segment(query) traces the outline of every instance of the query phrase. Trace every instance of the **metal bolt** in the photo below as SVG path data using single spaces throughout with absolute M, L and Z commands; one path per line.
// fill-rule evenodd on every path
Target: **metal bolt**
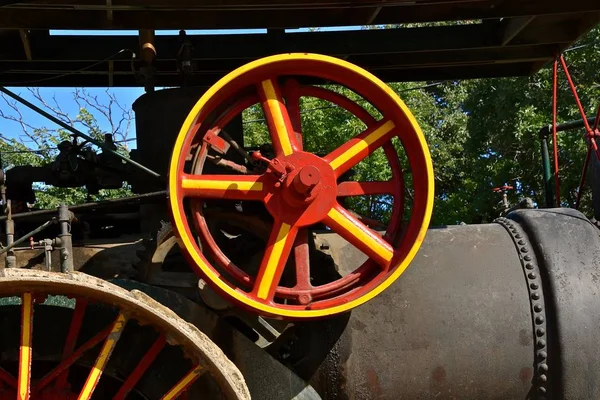
M 515 237 L 518 239 L 521 239 L 522 237 L 522 235 L 521 234 L 517 234 Z
M 521 250 L 524 254 L 525 253 L 529 252 L 529 249 L 526 247 L 522 247 Z
M 534 268 L 534 265 L 530 263 L 527 263 L 525 266 L 526 268 L 530 270 Z
M 537 342 L 537 346 L 540 348 L 544 348 L 546 345 L 546 341 L 543 339 L 539 339 Z M 543 365 L 545 365 L 544 363 Z M 547 369 L 547 366 L 546 367 Z
M 546 364 L 540 364 L 538 368 L 538 370 L 542 373 L 544 373 L 548 371 L 548 365 Z
M 540 381 L 543 382 L 547 382 L 547 376 L 545 375 L 540 375 L 539 378 Z
M 547 357 L 547 353 L 544 351 L 540 351 L 538 354 L 539 358 L 543 360 L 545 360 Z
M 545 335 L 545 329 L 543 328 L 538 328 L 536 331 L 537 335 L 540 336 L 540 337 Z
M 539 312 L 540 312 L 544 309 L 543 308 L 540 304 L 536 304 L 534 307 L 534 311 Z
M 540 324 L 544 323 L 545 320 L 543 316 L 537 316 L 535 320 L 536 324 Z
M 520 245 L 525 245 L 526 242 L 523 240 L 519 240 L 518 243 Z M 520 236 L 519 234 L 518 236 Z
M 537 274 L 536 276 L 535 272 L 530 272 L 528 275 L 529 278 L 531 279 L 535 279 L 537 278 Z
M 539 293 L 535 292 L 531 294 L 531 296 L 533 300 L 539 300 L 540 298 L 540 297 Z
M 530 286 L 530 287 L 532 290 L 536 290 L 540 287 L 539 286 L 538 284 L 534 282 L 535 283 L 531 283 Z M 541 307 L 540 308 L 542 307 L 538 305 L 537 307 Z
M 529 255 L 526 255 L 524 258 L 525 261 L 531 261 L 532 259 L 533 258 Z
M 544 387 L 539 387 L 538 390 L 539 393 L 544 394 L 546 393 L 546 388 Z

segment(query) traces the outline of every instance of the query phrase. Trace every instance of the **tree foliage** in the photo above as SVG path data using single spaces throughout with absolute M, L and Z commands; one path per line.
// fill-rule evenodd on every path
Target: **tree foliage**
M 538 130 L 552 122 L 552 64 L 548 63 L 537 73 L 529 77 L 521 77 L 435 82 L 389 83 L 414 114 L 426 137 L 434 164 L 436 198 L 432 224 L 444 224 L 489 222 L 498 216 L 501 196 L 491 189 L 507 184 L 516 187 L 508 196 L 513 205 L 524 197 L 530 197 L 541 207 L 545 201 Z M 365 125 L 347 111 L 328 102 L 317 98 L 301 98 L 302 129 L 306 149 L 324 155 L 365 129 Z M 79 90 L 74 93 L 74 100 L 80 105 L 78 115 L 71 117 L 62 111 L 59 105 L 47 102 L 35 91 L 31 91 L 45 107 L 67 123 L 86 129 L 89 135 L 100 137 L 107 130 L 115 135 L 115 140 L 127 140 L 131 118 L 109 93 L 107 105 Z M 67 132 L 27 125 L 14 104 L 7 102 L 8 108 L 0 116 L 19 121 L 25 134 L 17 139 L 0 138 L 0 149 L 5 167 L 24 164 L 39 165 L 53 159 L 57 143 L 68 138 Z M 600 101 L 600 86 L 597 80 L 597 70 L 600 63 L 600 28 L 596 27 L 579 41 L 565 56 L 586 111 L 593 116 Z M 558 133 L 562 205 L 573 207 L 587 147 L 582 130 Z M 252 148 L 270 142 L 262 110 L 257 104 L 244 112 L 245 145 Z M 354 168 L 353 180 L 388 180 L 391 176 L 391 169 L 383 151 L 377 151 Z M 386 221 L 389 217 L 392 199 L 387 196 L 366 196 L 348 200 L 353 209 L 367 217 Z M 558 123 L 580 118 L 567 82 L 560 71 Z M 40 206 L 54 205 L 57 198 L 76 203 L 86 200 L 85 191 L 40 187 Z M 369 103 L 348 89 L 336 86 L 326 87 L 358 102 L 375 118 L 380 118 L 379 112 Z M 395 142 L 405 174 L 407 204 L 411 202 L 411 176 L 401 144 Z M 583 195 L 582 209 L 590 215 L 591 196 L 589 188 Z M 100 124 L 88 110 L 92 110 L 106 120 Z M 33 148 L 37 153 L 21 153 Z
M 99 141 L 104 141 L 104 134 L 111 133 L 117 143 L 117 148 L 123 155 L 128 155 L 127 146 L 132 128 L 133 113 L 122 106 L 114 94 L 107 91 L 105 97 L 92 96 L 84 90 L 76 89 L 73 93 L 73 100 L 78 106 L 77 115 L 69 115 L 55 97 L 45 99 L 39 89 L 29 89 L 29 94 L 46 110 L 64 122 L 83 131 L 88 135 Z M 73 141 L 72 133 L 64 129 L 41 126 L 33 126 L 22 113 L 22 106 L 3 96 L 4 107 L 0 107 L 0 117 L 12 122 L 21 127 L 21 134 L 8 136 L 5 132 L 0 132 L 0 152 L 4 169 L 22 165 L 41 166 L 52 162 L 58 154 L 57 146 L 64 141 Z M 103 190 L 97 195 L 90 196 L 84 188 L 62 188 L 36 183 L 34 187 L 36 194 L 36 208 L 53 208 L 62 203 L 71 204 L 79 204 L 84 202 L 124 196 L 130 193 L 128 188 Z M 91 145 L 85 145 L 97 151 L 99 150 Z

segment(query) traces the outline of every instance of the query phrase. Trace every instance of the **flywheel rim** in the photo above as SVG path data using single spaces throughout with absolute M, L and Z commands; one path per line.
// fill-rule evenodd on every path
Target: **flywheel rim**
M 150 367 L 162 349 L 170 346 L 181 347 L 184 355 L 193 367 L 168 391 L 158 394 L 164 400 L 175 398 L 185 391 L 204 373 L 209 373 L 227 399 L 243 400 L 251 399 L 243 377 L 235 366 L 210 339 L 195 327 L 179 318 L 176 314 L 140 291 L 134 290 L 130 292 L 119 286 L 83 273 L 76 272 L 67 274 L 31 270 L 1 269 L 0 274 L 0 297 L 21 296 L 21 347 L 19 351 L 18 377 L 13 377 L 0 367 L 0 381 L 16 385 L 18 399 L 37 398 L 53 388 L 64 373 L 74 366 L 77 358 L 71 361 L 68 357 L 78 357 L 101 344 L 100 352 L 77 398 L 82 400 L 91 398 L 121 334 L 129 321 L 135 321 L 141 326 L 151 325 L 158 333 L 157 339 L 140 362 L 148 362 Z M 63 352 L 63 360 L 40 379 L 31 380 L 33 358 L 32 352 L 36 347 L 36 342 L 32 340 L 31 330 L 35 322 L 34 302 L 50 295 L 66 296 L 77 300 L 71 323 L 75 320 L 80 298 L 85 300 L 82 304 L 84 312 L 88 302 L 118 308 L 118 315 L 114 322 L 89 340 L 75 349 L 74 341 L 70 356 Z M 128 390 L 132 390 L 139 380 L 128 377 L 114 399 L 126 398 Z M 60 395 L 70 399 L 72 395 L 65 392 L 64 385 Z M 66 349 L 71 333 L 72 325 L 65 343 Z M 128 381 L 135 385 L 125 389 Z M 25 332 L 29 325 L 29 335 Z M 25 364 L 29 358 L 29 367 Z
M 287 318 L 320 318 L 349 310 L 373 298 L 396 280 L 406 269 L 420 247 L 430 220 L 433 202 L 433 176 L 431 159 L 422 133 L 410 111 L 393 91 L 371 74 L 347 62 L 330 57 L 312 54 L 288 54 L 269 57 L 253 62 L 234 71 L 222 79 L 204 94 L 190 113 L 181 130 L 174 149 L 169 178 L 170 205 L 175 230 L 179 238 L 184 252 L 198 273 L 207 279 L 211 285 L 239 304 L 261 314 Z M 370 101 L 375 95 L 385 100 L 371 102 L 377 106 L 384 103 L 381 112 L 388 121 L 377 125 L 376 129 L 388 130 L 397 128 L 407 130 L 400 139 L 415 151 L 407 154 L 412 168 L 413 180 L 420 186 L 415 188 L 415 201 L 405 240 L 391 251 L 387 250 L 382 260 L 389 263 L 391 272 L 386 277 L 375 283 L 371 282 L 349 299 L 335 299 L 305 306 L 291 306 L 273 303 L 272 298 L 257 297 L 255 293 L 247 294 L 230 283 L 222 280 L 220 275 L 207 260 L 193 239 L 189 225 L 185 220 L 184 197 L 189 195 L 182 187 L 184 179 L 188 179 L 183 170 L 188 150 L 206 114 L 215 108 L 227 95 L 221 92 L 231 93 L 244 88 L 245 82 L 253 80 L 259 82 L 280 76 L 282 69 L 286 74 L 316 76 L 340 82 L 339 76 L 344 75 L 343 84 Z M 252 190 L 270 183 L 248 176 L 234 183 L 251 196 L 259 198 Z M 301 155 L 297 144 L 291 137 L 289 143 L 283 145 L 275 139 L 276 148 L 284 152 L 287 158 L 295 152 Z M 351 219 L 335 206 L 330 213 L 336 215 L 328 221 Z M 369 243 L 381 243 L 380 239 L 368 232 L 362 236 Z M 286 234 L 296 228 L 284 223 L 279 231 Z M 200 193 L 206 186 L 201 182 L 195 189 Z M 337 164 L 343 164 L 354 157 L 343 154 L 346 158 Z M 354 90 L 361 84 L 369 87 L 364 90 Z M 290 242 L 284 246 L 283 253 L 289 252 Z M 369 251 L 371 244 L 364 244 L 363 251 Z M 365 140 L 370 140 L 372 132 L 364 135 Z M 305 166 L 315 161 L 301 161 Z M 279 236 L 274 236 L 271 243 L 276 242 Z M 346 83 L 355 80 L 355 85 Z M 370 256 L 378 256 L 371 251 Z

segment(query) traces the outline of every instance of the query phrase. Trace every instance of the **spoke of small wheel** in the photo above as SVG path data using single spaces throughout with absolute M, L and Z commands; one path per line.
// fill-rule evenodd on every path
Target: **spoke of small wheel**
M 278 157 L 291 155 L 299 147 L 290 118 L 288 111 L 283 101 L 280 89 L 276 79 L 267 79 L 258 84 L 258 91 L 261 102 L 273 144 L 274 151 Z
M 88 300 L 84 298 L 77 298 L 75 307 L 66 340 L 61 361 L 64 361 L 73 354 L 77 339 L 79 336 L 80 331 L 88 302 Z M 58 376 L 55 382 L 54 387 L 59 390 L 66 387 L 69 373 L 69 369 L 66 369 L 63 373 Z
M 20 349 L 19 363 L 18 382 L 18 391 L 17 400 L 28 400 L 30 396 L 31 364 L 32 352 L 33 309 L 34 298 L 32 293 L 25 293 L 22 295 L 21 318 L 21 326 Z
M 308 228 L 300 228 L 294 244 L 294 254 L 296 278 L 296 283 L 294 289 L 299 290 L 310 290 L 312 287 L 310 280 L 310 270 L 309 247 L 308 241 L 310 232 L 309 232 Z
M 182 379 L 161 398 L 161 400 L 170 400 L 175 399 L 188 389 L 205 371 L 202 367 L 198 365 L 190 370 Z
M 301 124 L 300 101 L 300 85 L 296 79 L 290 78 L 285 83 L 283 89 L 283 95 L 285 99 L 292 127 L 296 135 L 296 138 L 298 142 L 298 150 L 303 150 L 303 140 Z
M 125 313 L 121 312 L 116 319 L 108 336 L 104 343 L 93 367 L 79 395 L 78 400 L 88 400 L 91 398 L 112 353 L 127 323 L 128 317 Z
M 14 377 L 4 369 L 0 367 L 0 380 L 4 382 L 13 388 L 16 389 L 18 384 L 17 379 Z
M 260 299 L 265 300 L 271 299 L 279 282 L 288 259 L 297 234 L 297 227 L 275 220 L 273 227 L 255 282 L 252 294 Z
M 77 361 L 85 352 L 93 348 L 105 339 L 113 330 L 114 323 L 112 323 L 107 327 L 98 333 L 81 346 L 66 359 L 54 368 L 41 379 L 37 383 L 34 388 L 34 394 L 38 393 L 64 371 Z
M 166 338 L 162 334 L 153 344 L 142 358 L 138 364 L 125 381 L 117 393 L 113 398 L 113 400 L 118 400 L 125 399 L 128 394 L 134 387 L 156 358 L 166 344 Z

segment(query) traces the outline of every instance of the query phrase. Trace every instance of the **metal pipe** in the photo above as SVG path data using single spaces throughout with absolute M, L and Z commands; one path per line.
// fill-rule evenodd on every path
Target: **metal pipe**
M 105 151 L 136 167 L 137 168 L 157 178 L 162 179 L 162 176 L 156 172 L 119 153 L 104 143 L 96 140 L 73 127 L 67 124 L 38 107 L 2 86 L 0 86 L 0 92 L 2 92 L 55 123 L 74 134 L 101 148 Z
M 58 209 L 58 219 L 60 226 L 61 232 L 59 236 L 61 249 L 60 247 L 61 273 L 71 273 L 74 269 L 73 261 L 72 238 L 70 231 L 70 224 L 72 217 L 72 215 L 67 206 L 63 204 Z
M 544 184 L 545 196 L 545 207 L 548 208 L 554 207 L 554 189 L 552 177 L 552 173 L 549 153 L 547 139 L 547 135 L 541 135 L 540 141 L 541 143 L 542 163 Z
M 5 263 L 6 268 L 14 268 L 16 265 L 16 256 L 14 251 L 10 251 L 10 247 L 14 247 L 14 221 L 11 214 L 11 204 L 9 199 L 6 204 L 7 208 L 7 212 L 5 225 L 7 245 L 7 249 L 6 264 Z
M 118 199 L 111 199 L 95 202 L 91 202 L 69 207 L 71 211 L 78 211 L 93 208 L 101 208 L 124 204 L 134 201 L 158 198 L 166 196 L 166 191 L 160 191 L 120 198 Z M 31 217 L 36 217 L 46 215 L 51 215 L 56 213 L 56 210 L 53 209 L 49 210 L 42 210 L 13 214 L 12 219 Z M 7 216 L 0 216 L 0 221 L 8 219 Z
M 576 120 L 570 121 L 557 125 L 557 132 L 576 129 L 580 128 L 584 128 L 586 124 L 584 123 L 583 119 L 579 119 L 581 120 Z M 542 136 L 546 136 L 552 133 L 552 125 L 548 125 L 542 128 L 541 127 L 539 134 Z M 594 125 L 596 118 L 588 118 L 586 122 L 590 125 Z
M 0 250 L 0 255 L 5 253 L 9 251 L 14 247 L 22 243 L 27 240 L 32 236 L 39 233 L 54 223 L 56 221 L 53 219 L 48 221 L 32 231 L 26 234 L 17 240 L 11 243 L 6 242 L 8 245 Z M 12 221 L 8 219 L 7 223 Z

